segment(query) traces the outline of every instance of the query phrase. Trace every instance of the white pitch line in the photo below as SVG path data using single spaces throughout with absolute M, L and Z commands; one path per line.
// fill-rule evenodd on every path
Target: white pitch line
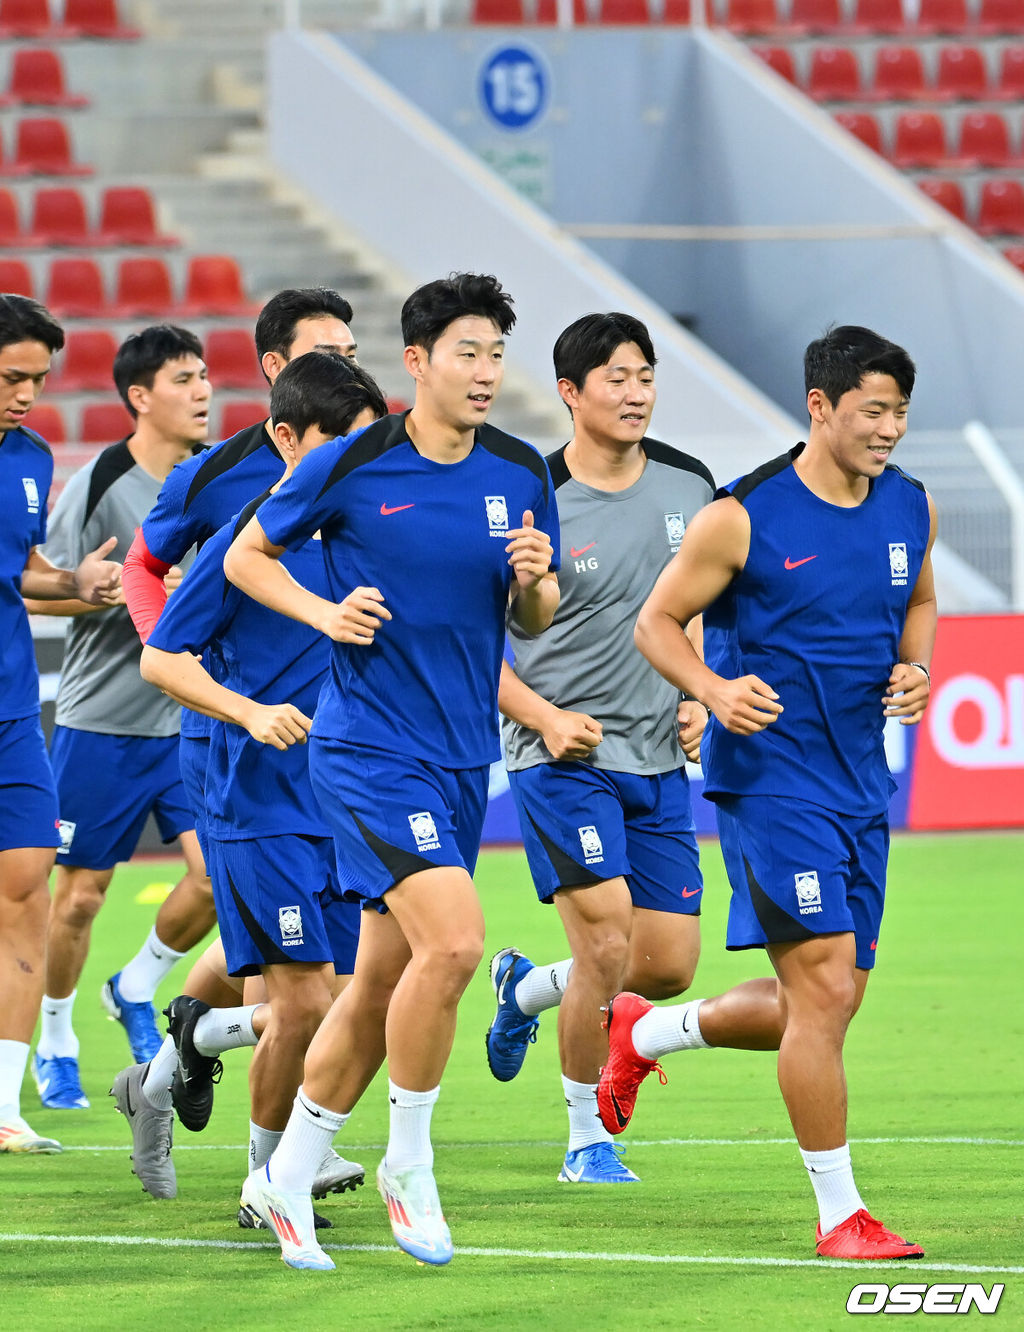
M 653 1265 L 667 1265 L 860 1270 L 894 1270 L 893 1262 L 842 1261 L 823 1259 L 795 1259 L 763 1257 L 678 1255 L 500 1248 L 457 1246 L 455 1256 L 488 1258 L 613 1263 L 641 1263 Z M 0 1233 L 0 1243 L 42 1242 L 50 1244 L 231 1250 L 277 1250 L 277 1244 L 264 1241 L 237 1241 L 190 1239 L 170 1237 L 106 1236 L 16 1233 Z M 899 1266 L 898 1271 L 935 1271 L 949 1273 L 1012 1275 L 1024 1274 L 1024 1266 L 977 1265 L 958 1263 L 930 1263 L 916 1259 L 908 1266 Z M 394 1245 L 325 1243 L 321 1247 L 330 1252 L 396 1253 Z

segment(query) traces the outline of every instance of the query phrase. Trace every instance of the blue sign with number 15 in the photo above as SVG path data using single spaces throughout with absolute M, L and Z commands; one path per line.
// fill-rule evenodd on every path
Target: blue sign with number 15
M 521 46 L 507 46 L 493 53 L 481 70 L 479 87 L 482 104 L 489 117 L 503 128 L 515 130 L 527 128 L 538 120 L 546 108 L 549 91 L 549 79 L 541 60 L 536 54 Z

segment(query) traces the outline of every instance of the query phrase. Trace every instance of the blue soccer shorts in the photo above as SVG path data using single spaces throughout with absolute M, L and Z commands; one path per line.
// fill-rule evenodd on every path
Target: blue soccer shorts
M 338 883 L 333 840 L 329 837 L 277 835 L 253 839 L 230 840 L 209 836 L 210 868 L 217 914 L 229 975 L 242 976 L 256 974 L 269 965 L 300 963 L 308 965 L 332 963 L 338 975 L 352 974 L 358 940 L 359 908 L 342 898 Z
M 155 816 L 163 842 L 171 842 L 183 831 L 194 829 L 195 822 L 181 781 L 177 737 L 157 738 L 110 735 L 58 726 L 54 729 L 50 749 L 59 802 L 61 841 L 57 858 L 58 865 L 104 870 L 132 857 L 150 812 Z
M 0 722 L 0 781 L 4 797 L 0 804 L 0 851 L 30 847 L 52 848 L 59 846 L 57 793 L 38 714 L 27 718 Z
M 309 742 L 310 778 L 323 815 L 333 832 L 337 851 L 339 879 L 349 899 L 383 911 L 385 892 L 410 875 L 439 867 L 462 867 L 472 874 L 476 866 L 487 801 L 489 765 L 466 769 L 450 769 L 422 760 L 314 736 Z
M 527 769 L 509 772 L 510 787 L 517 807 L 525 850 L 538 897 L 549 904 L 559 889 L 582 886 L 624 877 L 635 907 L 656 911 L 699 916 L 703 887 L 688 783 L 682 768 L 651 776 L 604 771 L 582 761 L 541 763 Z
M 720 796 L 716 802 L 721 848 L 732 890 L 726 947 L 735 950 L 802 940 L 825 934 L 852 932 L 856 938 L 856 967 L 873 968 L 884 906 L 889 837 L 888 814 L 859 817 L 839 814 L 812 803 L 793 798 Z
M 192 812 L 196 834 L 205 860 L 207 859 L 207 835 L 205 785 L 210 746 L 210 735 L 182 735 L 179 740 L 179 770 L 187 801 Z

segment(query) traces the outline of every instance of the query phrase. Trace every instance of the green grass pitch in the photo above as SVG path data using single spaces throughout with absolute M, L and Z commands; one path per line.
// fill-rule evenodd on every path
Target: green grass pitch
M 177 877 L 176 862 L 140 861 L 117 870 L 75 1005 L 89 1111 L 44 1112 L 27 1078 L 22 1107 L 36 1130 L 64 1141 L 62 1156 L 0 1158 L 0 1311 L 10 1329 L 281 1329 L 616 1329 L 825 1330 L 849 1326 L 846 1297 L 857 1282 L 1004 1282 L 998 1326 L 1024 1328 L 1024 1005 L 1021 1000 L 1024 834 L 901 836 L 893 844 L 888 905 L 875 972 L 847 1043 L 851 1140 L 858 1183 L 869 1209 L 928 1251 L 923 1264 L 827 1265 L 814 1257 L 815 1208 L 776 1085 L 773 1055 L 723 1051 L 686 1052 L 665 1058 L 669 1084 L 645 1083 L 626 1142 L 641 1186 L 579 1187 L 555 1183 L 567 1131 L 557 1066 L 555 1014 L 547 1013 L 518 1080 L 498 1085 L 487 1071 L 482 1040 L 493 1010 L 486 961 L 495 949 L 513 943 L 539 963 L 565 955 L 557 913 L 536 903 L 521 851 L 486 852 L 477 875 L 488 924 L 488 953 L 462 1004 L 456 1045 L 434 1116 L 435 1168 L 457 1255 L 443 1270 L 421 1267 L 395 1248 L 372 1178 L 387 1135 L 386 1097 L 378 1081 L 368 1092 L 336 1145 L 368 1168 L 365 1188 L 326 1202 L 337 1273 L 297 1273 L 285 1268 L 264 1234 L 238 1231 L 235 1216 L 247 1140 L 247 1052 L 228 1053 L 211 1124 L 200 1136 L 176 1127 L 177 1200 L 153 1202 L 130 1173 L 128 1129 L 106 1094 L 113 1074 L 129 1060 L 126 1039 L 97 1002 L 101 983 L 133 954 L 149 930 L 155 907 L 135 900 L 150 885 Z M 764 969 L 760 953 L 726 954 L 723 945 L 727 890 L 716 843 L 707 842 L 703 954 L 692 995 L 712 994 Z M 160 991 L 164 1002 L 180 989 L 188 968 L 183 962 Z

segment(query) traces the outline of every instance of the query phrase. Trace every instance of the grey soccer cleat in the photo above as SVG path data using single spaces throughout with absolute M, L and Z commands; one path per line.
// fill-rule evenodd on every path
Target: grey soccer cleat
M 311 1194 L 314 1199 L 323 1199 L 330 1193 L 342 1193 L 348 1190 L 354 1190 L 364 1182 L 364 1169 L 361 1165 L 347 1160 L 331 1149 L 321 1165 L 312 1185 Z
M 145 1095 L 143 1083 L 149 1068 L 149 1063 L 129 1066 L 116 1075 L 109 1094 L 115 1098 L 116 1108 L 128 1121 L 133 1137 L 132 1171 L 141 1181 L 144 1190 L 155 1198 L 164 1199 L 177 1197 L 176 1173 L 171 1154 L 173 1138 L 173 1111 L 156 1108 Z

